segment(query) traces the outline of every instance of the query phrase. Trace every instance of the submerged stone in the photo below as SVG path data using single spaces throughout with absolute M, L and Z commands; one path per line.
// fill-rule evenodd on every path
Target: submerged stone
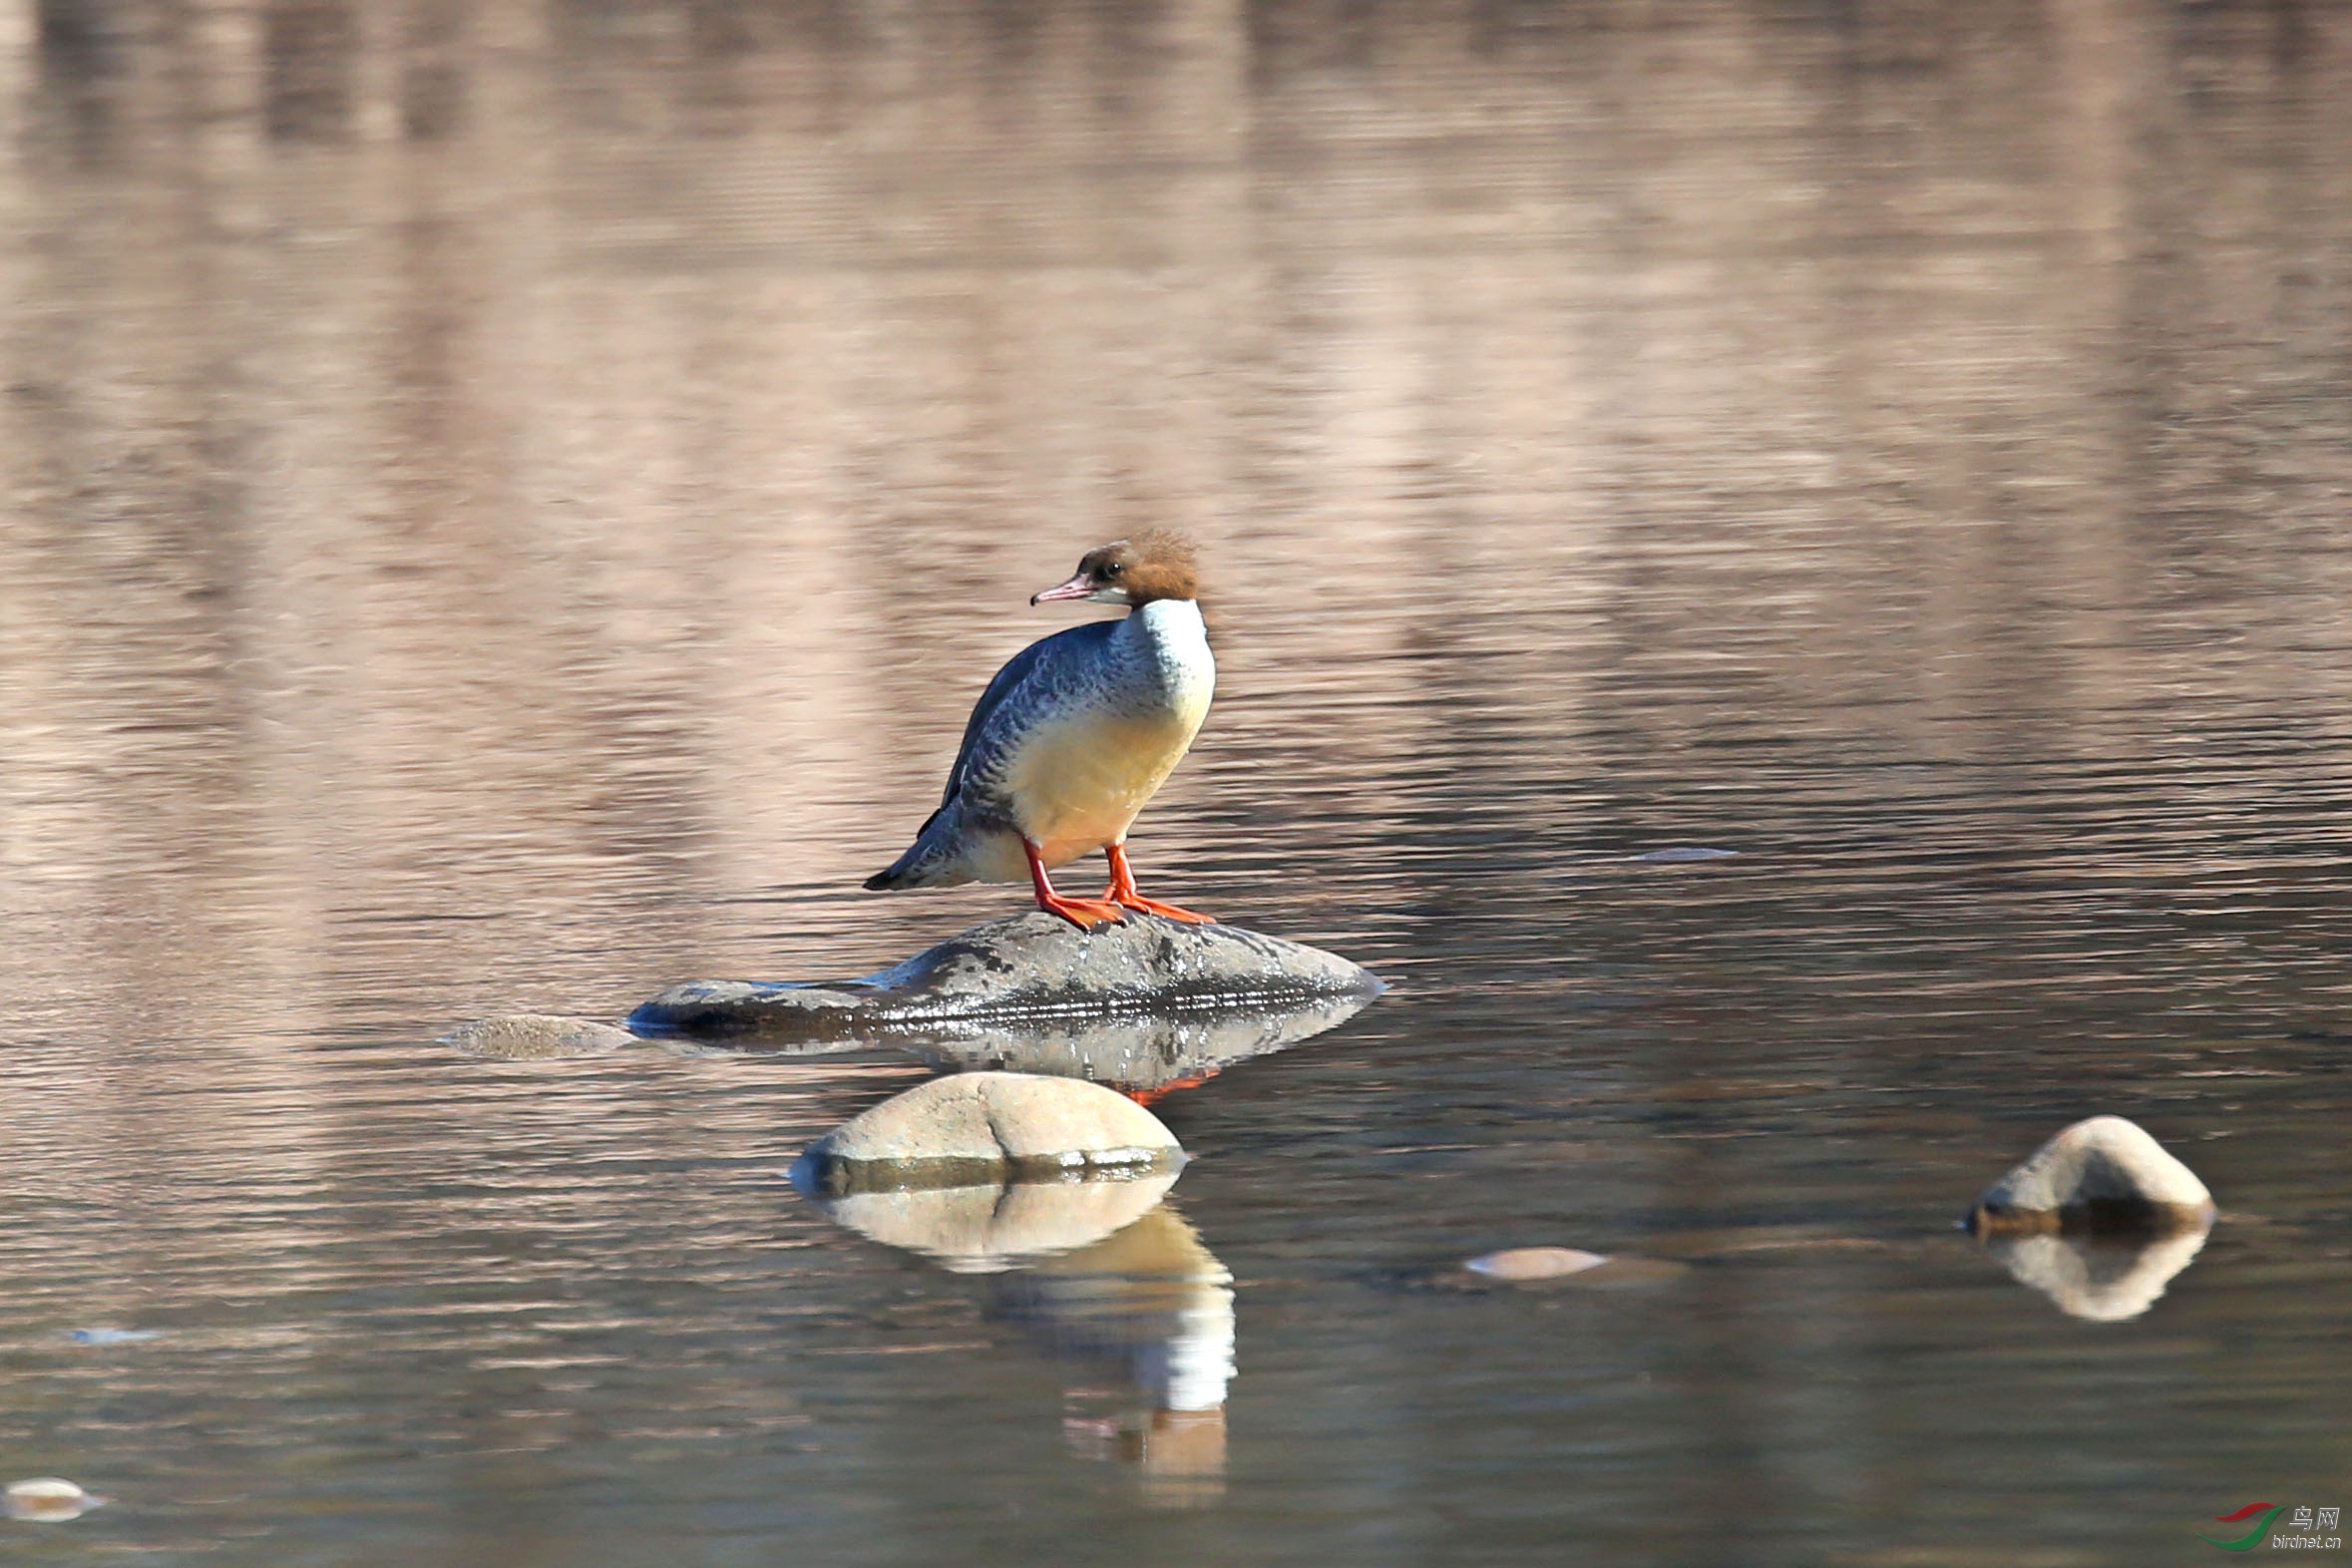
M 795 1168 L 794 1180 L 805 1189 L 835 1194 L 905 1188 L 971 1186 L 1073 1176 L 1174 1171 L 1184 1159 L 1176 1138 L 1151 1112 L 1112 1090 L 1071 1078 L 980 1071 L 927 1081 L 863 1112 L 812 1145 Z
M 1977 1234 L 2071 1230 L 2188 1230 L 2208 1226 L 2215 1212 L 2211 1196 L 2199 1178 L 2138 1125 L 2121 1116 L 2103 1115 L 2078 1122 L 2061 1131 L 1980 1197 L 1967 1222 Z
M 1470 1260 L 1463 1266 L 1471 1271 L 1500 1281 L 1517 1282 L 1559 1278 L 1605 1265 L 1610 1261 L 1607 1257 L 1578 1249 L 1555 1247 L 1505 1249 Z
M 797 982 L 698 980 L 671 986 L 634 1011 L 627 1025 L 640 1034 L 766 1039 L 851 1038 L 954 1020 L 1088 1017 L 1117 1011 L 1156 1012 L 1290 1006 L 1322 998 L 1371 998 L 1383 987 L 1372 974 L 1337 955 L 1229 925 L 1194 925 L 1143 915 L 1087 933 L 1044 911 L 1033 910 L 977 926 L 884 972 L 852 980 Z
M 1460 1266 L 1465 1273 L 1502 1285 L 1534 1285 L 1555 1282 L 1599 1289 L 1653 1286 L 1680 1279 L 1689 1273 L 1688 1264 L 1660 1258 L 1596 1254 L 1580 1249 L 1561 1247 L 1533 1247 L 1502 1250 L 1473 1259 Z
M 509 1014 L 473 1021 L 441 1037 L 440 1042 L 465 1053 L 488 1058 L 520 1060 L 562 1058 L 594 1055 L 642 1042 L 627 1030 L 604 1023 L 575 1017 L 538 1014 Z

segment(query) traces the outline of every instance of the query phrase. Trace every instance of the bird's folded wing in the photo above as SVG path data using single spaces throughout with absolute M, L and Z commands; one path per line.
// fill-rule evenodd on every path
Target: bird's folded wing
M 1119 622 L 1101 620 L 1070 628 L 1029 644 L 995 673 L 974 707 L 942 797 L 943 809 L 957 798 L 970 778 L 993 778 L 999 761 L 1017 748 L 1029 730 L 1050 715 L 1052 693 L 1075 682 L 1085 657 Z

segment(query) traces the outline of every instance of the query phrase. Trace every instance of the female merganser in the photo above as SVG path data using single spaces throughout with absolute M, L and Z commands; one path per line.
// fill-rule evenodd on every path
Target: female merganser
M 1031 644 L 996 672 L 972 712 L 940 806 L 897 862 L 863 884 L 869 891 L 1031 879 L 1038 906 L 1088 931 L 1134 910 L 1198 924 L 1211 918 L 1140 896 L 1123 849 L 1128 826 L 1188 748 L 1210 705 L 1216 672 L 1198 605 L 1192 548 L 1179 537 L 1155 530 L 1090 551 L 1069 581 L 1034 594 L 1030 603 L 1076 599 L 1131 606 L 1126 617 L 1072 627 Z M 1057 895 L 1047 873 L 1099 848 L 1107 856 L 1111 883 L 1099 900 Z

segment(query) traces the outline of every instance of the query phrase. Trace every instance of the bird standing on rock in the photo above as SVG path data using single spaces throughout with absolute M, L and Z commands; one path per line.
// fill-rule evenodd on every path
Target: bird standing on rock
M 1031 879 L 1037 905 L 1088 931 L 1134 910 L 1196 924 L 1211 918 L 1140 895 L 1123 849 L 1128 827 L 1189 747 L 1210 706 L 1216 671 L 1198 604 L 1193 547 L 1179 536 L 1153 530 L 1088 552 L 1069 581 L 1034 594 L 1030 603 L 1074 599 L 1129 606 L 1126 617 L 1073 627 L 1030 644 L 994 674 L 973 710 L 940 807 L 896 863 L 863 884 L 870 891 Z M 1111 884 L 1099 899 L 1064 897 L 1052 888 L 1048 872 L 1100 848 L 1107 856 Z

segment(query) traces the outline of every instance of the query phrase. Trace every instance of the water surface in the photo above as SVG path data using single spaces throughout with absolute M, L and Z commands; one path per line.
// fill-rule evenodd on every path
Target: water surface
M 71 1476 L 116 1501 L 70 1524 L 4 1526 L 27 1554 L 268 1564 L 1647 1563 L 2143 1565 L 2211 1551 L 2188 1535 L 2248 1501 L 2351 1502 L 2345 808 L 2352 793 L 2352 17 L 2311 5 L 1247 4 L 151 6 L 64 0 L 0 16 L 0 876 L 9 1112 L 0 1122 L 0 1471 Z M 461 1019 L 528 1008 L 613 1017 L 680 978 L 857 975 L 1018 902 L 1018 889 L 880 898 L 855 891 L 922 820 L 984 673 L 1067 616 L 1024 604 L 1091 545 L 1150 522 L 1192 529 L 1208 554 L 1219 706 L 1133 844 L 1145 890 L 1369 963 L 1395 990 L 1338 1030 L 1159 1102 L 1196 1159 L 1147 1225 L 1162 1295 L 1111 1300 L 1094 1272 L 960 1274 L 833 1224 L 783 1178 L 810 1139 L 926 1072 L 917 1062 L 644 1055 L 484 1062 L 433 1043 Z M 1949 1228 L 1977 1191 L 2061 1124 L 2103 1110 L 2137 1117 L 2206 1177 L 2226 1217 L 2145 1314 L 2076 1320 Z M 1539 1244 L 1685 1263 L 1625 1290 L 1464 1288 L 1456 1261 Z M 1170 1410 L 1219 1372 L 1222 1413 Z

